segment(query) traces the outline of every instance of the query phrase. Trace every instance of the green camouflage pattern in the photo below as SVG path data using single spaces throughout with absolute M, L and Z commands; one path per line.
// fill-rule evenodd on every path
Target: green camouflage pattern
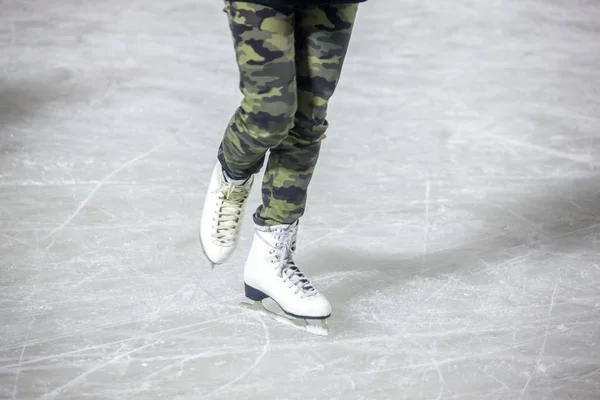
M 262 203 L 253 217 L 258 225 L 292 224 L 304 214 L 308 189 L 318 158 L 322 140 L 328 127 L 326 116 L 328 103 L 338 83 L 359 4 L 284 6 L 272 7 L 251 3 L 226 1 L 225 11 L 228 15 L 240 74 L 240 89 L 243 95 L 242 103 L 231 119 L 219 149 L 218 158 L 228 174 L 234 177 L 243 177 L 260 172 L 268 152 L 268 160 L 262 184 Z
M 337 4 L 360 3 L 367 0 L 247 0 L 247 2 L 273 6 L 296 5 L 319 4 Z M 236 0 L 228 0 L 231 1 L 238 1 Z

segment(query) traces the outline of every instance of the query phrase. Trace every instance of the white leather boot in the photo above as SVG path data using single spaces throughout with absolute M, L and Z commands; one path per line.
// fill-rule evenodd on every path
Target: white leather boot
M 297 222 L 296 224 L 267 227 L 257 226 L 252 246 L 244 270 L 245 291 L 246 297 L 253 301 L 260 302 L 268 297 L 275 301 L 285 313 L 292 317 L 304 319 L 327 319 L 331 314 L 331 308 L 330 304 L 324 295 L 317 291 L 296 265 L 293 258 L 296 246 Z
M 245 204 L 253 184 L 253 176 L 244 181 L 238 181 L 227 179 L 219 162 L 213 172 L 205 200 L 200 225 L 200 240 L 206 257 L 214 264 L 220 264 L 226 261 L 231 255 L 236 247 L 245 208 Z

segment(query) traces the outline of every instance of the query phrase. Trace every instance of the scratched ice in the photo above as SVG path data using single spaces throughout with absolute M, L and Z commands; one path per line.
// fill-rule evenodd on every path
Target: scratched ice
M 311 191 L 310 206 L 302 224 L 299 263 L 334 305 L 330 337 L 313 336 L 252 315 L 238 306 L 243 294 L 242 267 L 251 236 L 250 213 L 238 251 L 230 263 L 211 271 L 201 254 L 196 226 L 215 152 L 224 128 L 239 99 L 236 67 L 226 20 L 219 1 L 80 1 L 4 0 L 0 20 L 0 399 L 372 399 L 549 400 L 600 399 L 600 4 L 594 1 L 516 0 L 457 0 L 443 1 L 371 0 L 362 7 L 344 74 L 329 114 L 331 125 Z M 251 200 L 253 209 L 259 199 L 258 186 Z

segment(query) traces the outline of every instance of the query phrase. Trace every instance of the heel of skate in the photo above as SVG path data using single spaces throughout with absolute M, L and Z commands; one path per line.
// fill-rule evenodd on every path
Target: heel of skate
M 245 296 L 249 299 L 253 301 L 261 301 L 267 298 L 268 298 L 268 296 L 259 290 L 256 289 L 252 287 L 245 283 Z

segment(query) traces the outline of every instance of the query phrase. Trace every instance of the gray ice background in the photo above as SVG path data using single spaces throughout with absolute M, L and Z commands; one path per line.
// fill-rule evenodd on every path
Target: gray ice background
M 252 234 L 249 212 L 239 248 L 230 262 L 211 271 L 201 252 L 197 235 L 199 214 L 221 133 L 240 99 L 231 40 L 221 1 L 0 0 L 0 399 L 380 399 L 539 400 L 600 399 L 600 2 L 589 0 L 452 0 L 446 1 L 370 0 L 361 9 L 343 77 L 329 111 L 330 129 L 310 192 L 310 205 L 301 227 L 299 265 L 334 305 L 329 338 L 313 336 L 250 314 L 238 306 L 243 297 L 242 267 Z M 251 199 L 251 210 L 259 201 L 258 185 Z

